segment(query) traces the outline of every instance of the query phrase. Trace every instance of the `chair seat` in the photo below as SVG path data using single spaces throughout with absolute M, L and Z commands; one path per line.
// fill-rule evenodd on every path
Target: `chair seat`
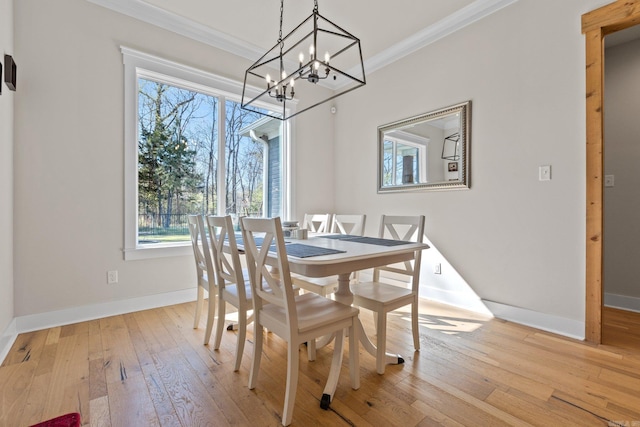
M 313 293 L 306 293 L 295 297 L 295 302 L 298 319 L 298 328 L 299 334 L 303 334 L 307 331 L 316 329 L 323 324 L 333 324 L 344 320 L 347 321 L 359 312 L 357 308 L 351 307 L 323 297 Z M 268 326 L 271 322 L 274 325 L 281 324 L 286 324 L 285 313 L 285 309 L 274 304 L 264 305 L 262 313 L 263 323 Z
M 389 304 L 412 296 L 412 292 L 410 289 L 404 288 L 397 286 L 379 282 L 363 282 L 352 286 L 352 292 L 355 296 L 376 301 L 385 304 Z

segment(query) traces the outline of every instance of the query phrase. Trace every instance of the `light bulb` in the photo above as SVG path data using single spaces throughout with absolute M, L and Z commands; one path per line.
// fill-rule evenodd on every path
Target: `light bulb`
M 319 65 L 320 65 L 318 61 L 315 61 L 314 63 L 314 67 L 316 71 L 319 69 Z
M 301 65 L 304 61 L 304 55 L 301 51 L 299 55 L 299 61 Z
M 269 74 L 266 74 L 265 79 L 268 85 L 271 83 L 271 79 Z
M 327 63 L 328 64 L 330 60 L 330 56 L 329 52 L 326 52 L 324 57 L 325 61 L 325 63 Z
M 286 79 L 287 75 L 285 71 L 283 69 L 281 76 L 282 80 Z
M 294 84 L 294 80 L 295 81 L 293 77 L 292 77 L 290 81 L 290 84 L 293 89 Z
M 311 45 L 309 49 L 310 56 L 313 57 L 314 53 L 315 49 L 314 51 L 314 45 Z

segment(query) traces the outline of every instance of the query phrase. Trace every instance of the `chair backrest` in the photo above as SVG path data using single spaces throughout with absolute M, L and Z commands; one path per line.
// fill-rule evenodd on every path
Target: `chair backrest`
M 246 217 L 241 219 L 243 240 L 254 303 L 254 314 L 258 317 L 262 306 L 268 303 L 274 304 L 284 308 L 286 312 L 290 330 L 297 331 L 298 323 L 294 299 L 294 295 L 280 218 L 250 218 Z M 276 269 L 270 269 L 267 263 L 269 258 L 276 259 L 276 264 L 270 265 Z M 256 237 L 263 240 L 256 244 Z
M 413 216 L 394 216 L 382 215 L 380 225 L 379 237 L 382 238 L 415 242 L 423 242 L 424 234 L 425 215 Z M 380 271 L 387 271 L 393 273 L 411 277 L 411 287 L 414 292 L 418 292 L 419 284 L 422 249 L 415 252 L 414 260 L 382 267 L 374 269 L 373 280 L 378 282 Z
M 335 214 L 332 221 L 331 232 L 336 233 L 354 235 L 363 236 L 365 227 L 366 215 L 362 214 L 353 215 L 341 214 Z
M 323 233 L 328 232 L 331 224 L 331 214 L 305 214 L 302 226 L 303 230 L 305 228 L 311 232 Z
M 206 217 L 211 245 L 211 251 L 217 279 L 217 282 L 221 293 L 227 282 L 237 284 L 238 296 L 242 299 L 246 299 L 246 295 L 242 267 L 237 247 L 236 237 L 234 233 L 233 221 L 230 215 L 225 216 L 208 216 Z M 227 250 L 224 249 L 226 244 Z
M 207 272 L 208 280 L 213 284 L 215 279 L 214 272 L 215 272 L 208 243 L 207 241 L 203 217 L 200 215 L 188 215 L 188 224 L 198 277 L 202 277 L 203 273 Z

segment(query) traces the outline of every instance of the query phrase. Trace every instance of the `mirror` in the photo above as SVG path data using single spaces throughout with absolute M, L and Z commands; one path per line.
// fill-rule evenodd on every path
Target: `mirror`
M 470 125 L 471 101 L 462 103 L 378 127 L 378 193 L 417 190 L 439 190 L 469 188 L 470 153 Z

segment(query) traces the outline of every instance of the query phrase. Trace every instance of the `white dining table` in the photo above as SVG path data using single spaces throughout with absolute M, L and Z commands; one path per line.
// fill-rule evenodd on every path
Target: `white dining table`
M 338 275 L 338 288 L 334 295 L 335 300 L 348 305 L 353 304 L 353 294 L 350 286 L 350 277 L 353 272 L 386 265 L 407 261 L 414 259 L 416 251 L 428 249 L 429 245 L 424 243 L 408 242 L 404 244 L 389 246 L 345 240 L 341 240 L 334 235 L 325 236 L 319 235 L 304 240 L 284 239 L 291 244 L 299 244 L 337 250 L 342 252 L 338 253 L 300 258 L 288 254 L 289 267 L 291 272 L 310 277 L 324 277 Z M 366 351 L 375 357 L 376 353 L 376 347 L 369 339 L 360 321 L 357 326 L 359 339 Z M 386 353 L 386 364 L 397 364 L 404 363 L 404 359 L 400 354 Z

